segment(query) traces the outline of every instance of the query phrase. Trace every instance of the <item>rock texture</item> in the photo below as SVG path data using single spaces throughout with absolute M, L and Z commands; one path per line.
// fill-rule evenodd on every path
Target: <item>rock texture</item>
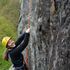
M 29 69 L 32 70 L 70 70 L 70 23 L 69 25 L 70 21 L 70 0 L 22 0 L 21 7 L 20 21 L 18 29 L 18 34 L 21 34 L 23 29 L 25 29 L 28 25 L 28 14 L 30 14 L 30 26 L 31 30 L 30 35 L 30 40 L 28 48 L 29 50 L 29 59 L 28 57 L 29 63 Z M 29 12 L 29 2 L 31 5 L 31 12 Z
M 70 39 L 69 41 L 70 35 L 69 33 L 70 29 L 70 20 L 69 22 L 70 18 L 69 13 L 70 15 L 69 11 L 70 13 L 70 6 L 69 8 L 70 4 L 70 0 L 54 0 L 55 2 L 56 13 L 53 15 L 51 13 L 50 18 L 50 26 L 51 30 L 50 28 L 51 34 L 51 40 L 50 38 L 51 42 L 50 41 L 51 45 L 51 49 L 50 47 L 51 50 L 50 50 L 52 53 L 49 59 L 50 59 L 50 61 L 49 70 L 70 70 L 70 61 L 69 63 L 70 57 L 70 48 L 69 50 L 70 43 Z

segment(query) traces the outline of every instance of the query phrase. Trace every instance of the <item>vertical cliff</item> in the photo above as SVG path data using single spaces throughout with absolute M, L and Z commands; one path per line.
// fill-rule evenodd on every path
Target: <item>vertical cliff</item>
M 70 21 L 70 6 L 69 8 L 70 4 L 70 0 L 22 0 L 23 2 L 21 4 L 21 12 L 22 12 L 20 16 L 20 21 L 18 29 L 20 31 L 18 31 L 19 33 L 18 34 L 22 33 L 22 29 L 25 29 L 28 25 L 28 13 L 30 16 L 30 26 L 31 30 L 30 35 L 30 40 L 28 48 L 29 56 L 28 55 L 29 59 L 28 57 L 29 62 L 29 66 L 30 70 L 70 70 L 70 47 L 69 49 L 70 45 L 70 23 L 69 25 Z M 31 5 L 30 8 L 31 6 L 31 11 L 29 11 L 29 5 Z

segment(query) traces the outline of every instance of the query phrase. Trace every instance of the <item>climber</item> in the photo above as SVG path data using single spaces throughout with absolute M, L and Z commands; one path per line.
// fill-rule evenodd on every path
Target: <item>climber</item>
M 10 59 L 13 65 L 14 69 L 15 70 L 27 70 L 25 68 L 25 64 L 23 62 L 24 58 L 23 57 L 22 52 L 26 47 L 28 44 L 30 32 L 30 28 L 28 28 L 17 40 L 15 43 L 11 38 L 12 37 L 4 37 L 2 40 L 2 44 L 5 48 L 6 46 L 6 51 L 4 55 L 4 59 L 8 61 L 8 59 Z

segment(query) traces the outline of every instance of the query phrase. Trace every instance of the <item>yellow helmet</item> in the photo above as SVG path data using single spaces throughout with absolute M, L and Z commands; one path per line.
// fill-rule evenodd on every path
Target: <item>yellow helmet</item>
M 5 48 L 7 44 L 10 38 L 11 37 L 4 37 L 2 40 L 2 44 Z

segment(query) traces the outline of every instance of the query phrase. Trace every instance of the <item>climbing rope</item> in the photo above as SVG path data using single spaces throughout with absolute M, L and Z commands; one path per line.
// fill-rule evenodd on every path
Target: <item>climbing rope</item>
M 31 12 L 32 4 L 32 0 L 29 0 L 29 8 L 28 19 L 28 28 L 30 28 L 30 20 Z M 25 59 L 27 66 L 28 64 L 28 48 L 26 48 L 26 61 Z

